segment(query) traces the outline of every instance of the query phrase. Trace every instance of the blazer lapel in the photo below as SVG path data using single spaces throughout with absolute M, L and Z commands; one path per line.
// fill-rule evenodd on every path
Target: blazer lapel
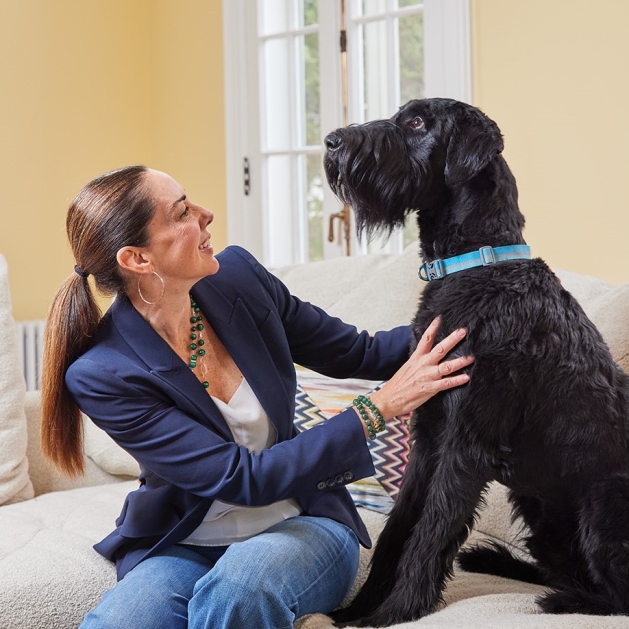
M 112 308 L 113 321 L 117 329 L 142 362 L 146 364 L 150 372 L 162 381 L 169 394 L 184 412 L 190 410 L 194 416 L 205 421 L 227 440 L 233 440 L 232 434 L 222 415 L 207 392 L 189 368 L 151 326 L 141 316 L 127 299 L 117 299 Z

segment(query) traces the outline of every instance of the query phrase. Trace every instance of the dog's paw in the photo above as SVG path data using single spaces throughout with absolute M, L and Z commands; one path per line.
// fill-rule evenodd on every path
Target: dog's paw
M 553 614 L 561 614 L 570 613 L 569 609 L 575 602 L 566 600 L 565 594 L 563 592 L 553 591 L 536 599 L 537 604 L 544 613 Z
M 357 619 L 353 620 L 348 620 L 343 622 L 334 620 L 334 626 L 340 628 L 351 628 L 369 626 L 367 625 L 363 625 L 361 619 Z
M 334 626 L 341 628 L 352 628 L 350 629 L 367 627 L 372 628 L 389 626 L 390 625 L 375 624 L 376 621 L 374 621 L 369 618 L 359 619 L 349 620 L 344 622 L 340 622 L 334 621 Z
M 399 607 L 387 607 L 386 605 L 377 609 L 368 615 L 360 616 L 353 614 L 346 614 L 342 619 L 337 612 L 332 615 L 336 627 L 365 627 L 376 628 L 387 627 L 418 619 L 428 614 L 418 611 L 412 612 L 407 609 Z
M 354 628 L 357 627 L 385 627 L 394 623 L 384 624 L 377 624 L 378 620 L 372 615 L 365 615 L 347 608 L 331 614 L 335 627 L 343 628 L 348 627 Z
M 336 627 L 345 627 L 358 626 L 354 623 L 359 622 L 361 615 L 360 611 L 355 609 L 351 606 L 332 612 L 330 615 Z
M 624 612 L 615 605 L 610 596 L 597 592 L 592 592 L 576 588 L 574 589 L 563 589 L 550 592 L 537 598 L 537 603 L 543 612 L 551 614 L 576 614 L 599 615 L 610 615 Z M 628 613 L 625 609 L 624 614 Z

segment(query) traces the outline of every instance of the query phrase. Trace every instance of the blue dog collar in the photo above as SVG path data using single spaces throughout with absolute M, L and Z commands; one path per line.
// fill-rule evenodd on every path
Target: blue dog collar
M 428 281 L 441 279 L 447 275 L 475 267 L 486 266 L 502 261 L 530 259 L 531 254 L 529 245 L 508 245 L 494 248 L 490 246 L 484 246 L 477 250 L 462 255 L 444 259 L 438 259 L 424 264 L 420 267 L 418 273 L 421 280 Z

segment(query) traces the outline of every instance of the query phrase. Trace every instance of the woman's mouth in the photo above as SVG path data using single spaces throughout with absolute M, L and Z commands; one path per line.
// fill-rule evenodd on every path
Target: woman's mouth
M 207 236 L 209 237 L 199 246 L 199 250 L 205 250 L 209 248 L 210 249 L 212 248 L 211 241 L 211 236 Z

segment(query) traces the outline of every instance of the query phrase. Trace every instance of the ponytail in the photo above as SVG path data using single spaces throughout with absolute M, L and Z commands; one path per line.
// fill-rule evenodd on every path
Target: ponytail
M 93 297 L 88 280 L 74 272 L 64 283 L 56 295 L 48 314 L 44 337 L 42 384 L 42 409 L 41 442 L 43 454 L 70 477 L 84 474 L 83 435 L 82 415 L 65 384 L 65 374 L 68 368 L 87 348 L 98 327 L 101 312 Z
M 70 365 L 87 350 L 99 326 L 101 312 L 94 298 L 87 277 L 91 274 L 98 292 L 111 296 L 125 292 L 125 279 L 120 272 L 116 256 L 120 249 L 129 245 L 141 247 L 148 243 L 148 227 L 154 212 L 154 206 L 144 186 L 144 177 L 147 170 L 145 166 L 132 166 L 107 173 L 91 181 L 80 191 L 69 208 L 66 223 L 68 238 L 76 261 L 75 272 L 65 281 L 56 295 L 50 308 L 45 329 L 43 354 L 41 444 L 43 454 L 70 477 L 84 474 L 83 435 L 82 415 L 65 383 L 65 375 Z

